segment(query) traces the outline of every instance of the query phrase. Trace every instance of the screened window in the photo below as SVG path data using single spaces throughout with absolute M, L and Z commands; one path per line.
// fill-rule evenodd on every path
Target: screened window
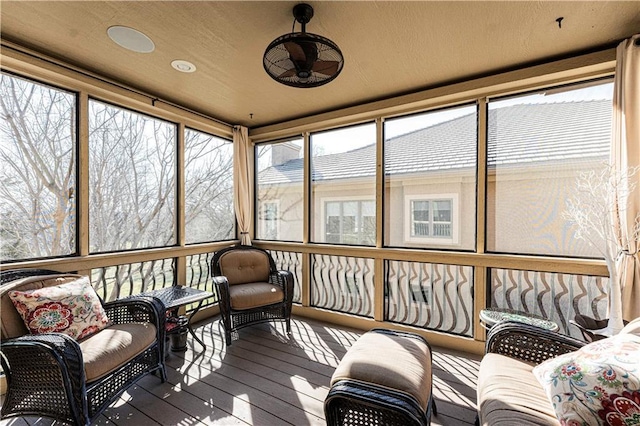
M 374 122 L 362 125 L 311 134 L 312 227 L 312 241 L 341 244 L 368 245 L 375 245 L 376 239 L 375 188 L 376 153 L 376 130 Z
M 3 73 L 0 79 L 0 178 L 0 260 L 5 261 L 67 255 L 76 253 L 76 205 L 77 199 L 76 176 L 76 96 L 72 93 Z
M 612 112 L 612 84 L 599 82 L 588 86 L 566 87 L 490 102 L 488 112 L 487 229 L 486 250 L 496 252 L 570 256 L 598 256 L 597 252 L 583 240 L 575 238 L 575 229 L 565 215 L 567 201 L 577 190 L 576 183 L 581 173 L 598 170 L 605 166 L 609 156 Z
M 175 218 L 176 202 L 176 143 L 177 125 L 94 100 L 89 101 L 89 216 L 90 228 L 89 232 L 90 250 L 94 252 L 116 251 L 165 246 L 176 244 L 176 222 Z
M 303 241 L 303 184 L 304 180 L 303 139 L 298 138 L 281 142 L 255 145 L 254 157 L 257 170 L 256 196 L 257 200 L 256 235 L 258 239 L 293 241 Z
M 477 125 L 476 105 L 468 105 L 388 120 L 384 122 L 385 143 L 384 147 L 385 189 L 384 207 L 385 211 L 385 245 L 400 247 L 456 248 L 471 249 L 475 248 L 476 211 Z
M 235 238 L 235 221 L 233 191 L 233 146 L 231 141 L 191 129 L 185 129 L 185 240 L 187 244 L 231 239 Z

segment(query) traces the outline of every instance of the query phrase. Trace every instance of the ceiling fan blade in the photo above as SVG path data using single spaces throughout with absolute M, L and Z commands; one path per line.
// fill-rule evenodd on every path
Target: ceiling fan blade
M 306 62 L 306 55 L 304 50 L 302 46 L 294 41 L 288 41 L 283 44 L 289 53 L 290 57 L 293 61 L 300 62 Z
M 278 78 L 286 78 L 295 76 L 297 73 L 295 68 L 292 68 L 279 75 L 278 74 Z
M 333 75 L 338 72 L 339 63 L 338 61 L 317 61 L 313 64 L 312 71 L 323 74 L 329 75 Z

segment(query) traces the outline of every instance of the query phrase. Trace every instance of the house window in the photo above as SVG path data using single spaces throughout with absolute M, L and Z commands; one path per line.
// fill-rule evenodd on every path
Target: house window
M 457 208 L 459 198 L 457 194 L 435 194 L 432 196 L 408 196 L 405 203 L 407 219 L 405 221 L 405 238 L 407 242 L 420 243 L 447 244 L 456 244 L 458 241 L 458 215 Z
M 329 243 L 344 244 L 371 245 L 375 244 L 375 201 L 369 200 L 364 201 L 325 201 L 325 242 Z
M 261 223 L 263 228 L 261 231 L 261 238 L 269 240 L 278 240 L 278 227 L 279 207 L 277 202 L 264 202 L 263 205 L 262 219 Z
M 450 239 L 452 234 L 452 205 L 453 203 L 451 199 L 442 199 L 438 200 L 411 200 L 411 237 L 424 238 L 424 237 L 445 238 Z

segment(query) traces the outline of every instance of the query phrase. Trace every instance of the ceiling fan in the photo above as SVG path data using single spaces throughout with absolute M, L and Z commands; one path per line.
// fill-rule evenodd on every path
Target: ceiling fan
M 323 85 L 335 79 L 341 73 L 344 63 L 344 58 L 338 46 L 330 40 L 322 36 L 306 32 L 306 25 L 314 15 L 313 9 L 309 4 L 301 3 L 293 7 L 294 27 L 297 20 L 301 25 L 301 32 L 294 32 L 280 36 L 268 45 L 263 57 L 263 64 L 266 71 L 272 78 L 280 83 L 294 87 L 315 87 Z

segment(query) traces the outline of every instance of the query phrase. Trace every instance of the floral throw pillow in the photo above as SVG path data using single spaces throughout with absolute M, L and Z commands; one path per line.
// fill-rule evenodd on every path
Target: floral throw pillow
M 533 369 L 534 374 L 543 387 L 554 408 L 561 425 L 573 426 L 584 425 L 602 425 L 623 426 L 640 425 L 640 336 L 629 334 L 622 334 L 591 343 L 573 352 L 545 361 Z
M 104 328 L 109 325 L 109 321 L 97 295 L 91 285 L 87 276 L 61 285 L 26 291 L 10 291 L 9 296 L 30 332 L 36 334 L 55 332 L 64 333 L 77 340 L 84 338 Z

